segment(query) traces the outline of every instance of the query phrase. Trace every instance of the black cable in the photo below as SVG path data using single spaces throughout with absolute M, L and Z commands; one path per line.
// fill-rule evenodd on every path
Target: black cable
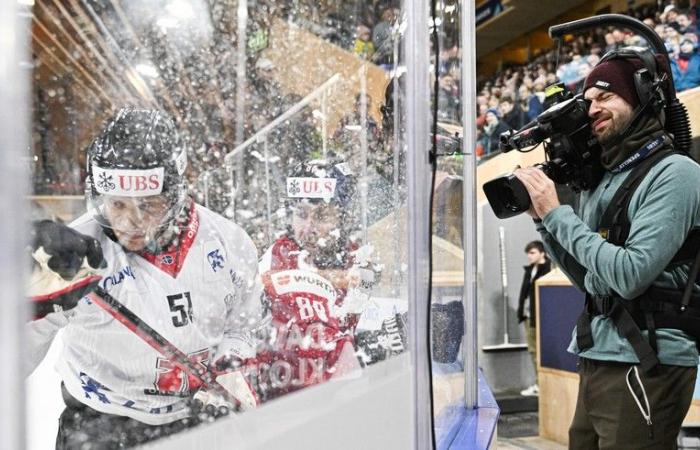
M 432 125 L 431 129 L 432 135 L 431 143 L 430 160 L 431 165 L 436 166 L 436 161 L 438 153 L 437 137 L 438 133 L 438 111 L 440 64 L 440 51 L 438 30 L 437 23 L 437 0 L 431 0 L 431 13 L 433 25 L 432 30 L 432 34 L 433 48 L 435 52 L 434 71 L 434 95 L 432 121 Z
M 426 335 L 427 341 L 428 365 L 430 392 L 430 410 L 431 430 L 432 448 L 437 450 L 435 431 L 433 388 L 432 344 L 431 334 L 432 312 L 433 266 L 433 215 L 434 195 L 436 179 L 437 164 L 435 160 L 431 165 L 431 176 L 429 202 L 429 209 L 428 246 L 429 251 L 428 260 L 429 265 L 428 269 L 429 277 L 428 284 L 427 319 L 427 330 Z
M 435 414 L 434 405 L 432 351 L 431 326 L 432 320 L 433 256 L 433 215 L 434 195 L 436 179 L 438 148 L 437 134 L 438 130 L 438 109 L 440 62 L 440 52 L 437 19 L 437 0 L 431 0 L 431 13 L 433 24 L 432 32 L 433 48 L 435 53 L 434 70 L 434 99 L 433 103 L 431 147 L 429 154 L 429 161 L 431 168 L 431 176 L 429 200 L 428 254 L 428 286 L 426 335 L 428 359 L 428 374 L 430 394 L 430 416 L 432 449 L 437 450 L 435 431 Z

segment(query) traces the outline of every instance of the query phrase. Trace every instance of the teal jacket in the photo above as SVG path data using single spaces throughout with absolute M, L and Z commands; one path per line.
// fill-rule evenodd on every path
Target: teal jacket
M 582 192 L 578 214 L 569 206 L 560 206 L 549 212 L 537 227 L 552 258 L 579 289 L 595 294 L 606 295 L 615 292 L 624 298 L 631 299 L 641 295 L 651 284 L 662 287 L 684 287 L 688 276 L 688 265 L 678 267 L 671 271 L 664 270 L 683 243 L 690 229 L 700 226 L 700 166 L 683 155 L 672 155 L 657 163 L 646 176 L 632 197 L 628 211 L 631 227 L 629 236 L 624 247 L 615 246 L 604 239 L 597 233 L 598 224 L 613 195 L 630 172 L 626 171 L 616 174 L 607 171 L 595 191 Z M 594 343 L 592 348 L 582 351 L 577 347 L 575 328 L 568 351 L 592 359 L 634 363 L 639 362 L 630 344 L 619 335 L 611 319 L 597 315 L 591 323 Z M 694 339 L 679 330 L 659 329 L 657 333 L 658 357 L 662 364 L 685 366 L 698 365 L 698 352 Z

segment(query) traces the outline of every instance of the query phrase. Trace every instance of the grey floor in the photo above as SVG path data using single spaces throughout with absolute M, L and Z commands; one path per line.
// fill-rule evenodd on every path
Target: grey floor
M 566 450 L 567 447 L 563 445 L 537 437 L 506 438 L 501 439 L 499 436 L 496 447 L 497 450 Z
M 523 412 L 519 413 L 503 414 L 499 417 L 497 432 L 498 434 L 496 449 L 501 450 L 566 450 L 567 446 L 551 441 L 543 439 L 538 436 L 538 416 L 537 412 Z M 700 426 L 691 426 L 683 428 L 679 437 L 678 445 L 678 450 L 700 450 Z
M 538 412 L 522 412 L 520 413 L 502 414 L 499 419 L 497 431 L 498 435 L 496 448 L 500 450 L 513 450 L 517 449 L 528 450 L 565 450 L 566 446 L 554 442 L 541 439 L 538 435 Z

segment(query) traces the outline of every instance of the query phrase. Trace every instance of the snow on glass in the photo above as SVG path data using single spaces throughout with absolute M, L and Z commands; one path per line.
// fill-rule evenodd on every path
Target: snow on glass
M 398 2 L 375 5 L 368 1 L 318 2 L 307 0 L 284 1 L 184 0 L 57 2 L 38 0 L 34 3 L 32 159 L 33 187 L 35 195 L 68 195 L 61 202 L 33 202 L 33 217 L 68 221 L 82 214 L 87 147 L 104 126 L 122 106 L 161 110 L 173 119 L 187 152 L 188 193 L 196 202 L 240 225 L 253 240 L 258 253 L 263 290 L 266 315 L 249 338 L 256 343 L 256 353 L 244 359 L 230 354 L 264 402 L 331 379 L 337 371 L 365 367 L 406 350 L 406 183 L 403 84 L 400 43 L 405 24 Z M 287 181 L 303 163 L 319 161 L 320 172 L 300 176 L 328 180 L 333 166 L 350 187 L 347 201 L 334 201 L 341 183 L 335 179 L 330 194 L 307 199 L 290 196 Z M 459 63 L 454 61 L 440 73 L 439 120 L 459 122 Z M 436 219 L 447 223 L 436 232 L 460 247 L 461 239 L 450 217 L 461 217 L 461 211 L 451 209 Z M 129 266 L 104 278 L 105 287 L 125 282 L 136 275 Z M 458 179 L 461 159 L 441 161 L 441 173 Z M 284 247 L 284 261 L 264 265 L 275 245 Z M 454 34 L 454 18 L 442 21 L 443 35 Z M 167 368 L 181 380 L 188 378 L 177 366 Z M 86 386 L 100 392 L 99 380 L 89 379 Z M 238 299 L 233 294 L 224 301 L 234 309 Z M 293 286 L 304 286 L 309 295 L 298 295 Z M 232 283 L 240 283 L 239 273 L 230 273 Z M 150 326 L 168 325 L 169 316 Z M 241 313 L 240 321 L 257 322 Z M 203 323 L 217 320 L 204 316 Z

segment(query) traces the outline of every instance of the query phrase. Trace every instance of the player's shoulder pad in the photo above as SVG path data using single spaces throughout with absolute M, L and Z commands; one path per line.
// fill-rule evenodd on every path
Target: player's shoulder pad
M 290 252 L 298 252 L 300 249 L 297 243 L 287 236 L 285 235 L 277 239 L 263 254 L 259 263 L 259 269 L 261 273 L 272 270 L 290 269 L 296 267 L 296 264 L 292 264 Z
M 200 232 L 214 232 L 217 236 L 210 236 L 219 240 L 230 249 L 236 250 L 238 254 L 247 258 L 253 258 L 257 264 L 258 251 L 253 241 L 244 229 L 239 225 L 231 220 L 224 217 L 199 204 L 195 204 L 200 223 Z

